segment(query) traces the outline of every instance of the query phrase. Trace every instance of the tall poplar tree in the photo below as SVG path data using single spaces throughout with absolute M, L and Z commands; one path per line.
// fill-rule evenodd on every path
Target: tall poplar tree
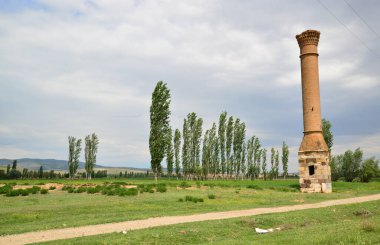
M 264 180 L 268 179 L 267 178 L 267 150 L 265 149 L 263 149 L 262 154 L 262 172 Z
M 188 174 L 189 170 L 188 172 L 189 166 L 191 149 L 190 151 L 191 143 L 190 145 L 191 137 L 189 130 L 188 123 L 187 119 L 184 119 L 183 129 L 182 138 L 183 136 L 182 155 L 182 168 L 184 177 L 187 178 Z
M 255 137 L 256 136 L 252 136 L 247 142 L 247 174 L 249 178 L 253 179 L 254 173 L 254 167 L 253 163 L 254 157 L 254 149 L 253 144 Z
M 85 138 L 85 167 L 87 179 L 91 179 L 91 175 L 93 171 L 95 163 L 96 163 L 96 153 L 97 155 L 99 141 L 97 136 L 94 132 L 92 135 L 87 135 Z
M 217 173 L 218 173 L 219 153 L 219 144 L 217 134 L 216 124 L 214 122 L 209 132 L 209 136 L 208 141 L 209 139 L 210 155 L 210 163 L 209 168 L 211 169 L 208 171 L 212 173 L 214 178 L 215 178 Z
M 280 163 L 279 156 L 279 152 L 280 151 L 276 150 L 275 159 L 275 178 L 277 179 L 279 175 L 279 161 Z
M 242 152 L 241 165 L 240 169 L 241 169 L 242 178 L 243 180 L 246 175 L 247 167 L 246 161 L 247 151 L 247 147 L 245 142 L 243 142 L 242 147 Z
M 177 178 L 178 178 L 180 171 L 180 154 L 181 138 L 181 134 L 179 129 L 176 129 L 174 135 L 174 146 L 175 164 L 175 170 Z
M 232 171 L 233 157 L 231 153 L 232 147 L 233 137 L 234 121 L 232 116 L 230 116 L 228 120 L 226 131 L 226 147 L 227 173 L 230 177 L 232 175 Z
M 209 170 L 210 159 L 211 153 L 210 154 L 211 150 L 209 139 L 209 130 L 206 130 L 203 141 L 202 152 L 202 170 L 204 178 L 206 179 L 208 178 Z
M 73 136 L 69 136 L 68 138 L 69 146 L 68 166 L 69 172 L 69 177 L 72 178 L 73 178 L 76 173 L 79 166 L 79 160 L 81 149 L 81 139 L 77 139 L 74 137 Z
M 197 117 L 196 113 L 193 112 L 188 114 L 186 119 L 184 120 L 183 131 L 183 149 L 182 153 L 184 173 L 186 177 L 191 177 L 195 174 L 199 176 L 201 173 L 201 166 L 200 168 L 201 161 L 200 154 L 201 150 L 200 150 L 202 131 L 203 120 Z
M 233 170 L 237 178 L 240 174 L 241 166 L 242 155 L 242 151 L 243 143 L 245 139 L 245 125 L 244 123 L 240 123 L 240 119 L 238 117 L 235 121 L 234 127 L 233 144 L 233 154 L 234 152 L 233 160 L 234 158 L 233 165 Z
M 282 155 L 281 159 L 282 157 L 283 174 L 284 179 L 286 179 L 286 178 L 288 174 L 288 160 L 289 152 L 289 148 L 286 144 L 284 140 L 282 147 Z
M 226 113 L 225 111 L 221 113 L 219 117 L 219 122 L 218 133 L 220 148 L 219 146 L 220 152 L 221 168 L 221 172 L 223 176 L 226 172 L 226 127 L 227 115 L 227 111 Z
M 170 114 L 170 91 L 168 88 L 166 83 L 159 81 L 156 86 L 152 94 L 152 103 L 150 109 L 150 129 L 149 146 L 151 158 L 151 168 L 153 172 L 155 181 L 157 182 L 158 174 L 162 168 L 161 163 L 165 155 L 167 147 L 167 135 L 169 130 Z
M 273 179 L 275 175 L 275 151 L 273 147 L 271 149 L 271 167 L 270 174 L 270 178 Z
M 258 137 L 255 137 L 253 143 L 254 160 L 253 171 L 254 178 L 258 178 L 260 171 L 260 163 L 261 153 L 260 149 L 261 145 L 260 141 Z
M 169 176 L 172 176 L 173 172 L 173 160 L 174 154 L 173 149 L 173 145 L 172 141 L 173 141 L 172 133 L 172 129 L 170 127 L 169 130 L 167 138 L 168 141 L 167 146 L 166 154 L 167 168 L 167 172 Z
M 193 174 L 196 174 L 199 178 L 201 174 L 201 159 L 200 155 L 201 149 L 200 151 L 201 144 L 202 130 L 203 120 L 200 118 L 199 117 L 196 121 L 194 129 L 193 138 L 193 142 L 195 146 L 195 152 L 194 150 L 195 158 L 194 156 L 195 162 L 194 167 Z

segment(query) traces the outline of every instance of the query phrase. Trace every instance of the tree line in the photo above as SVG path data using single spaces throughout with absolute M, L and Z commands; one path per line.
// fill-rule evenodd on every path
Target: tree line
M 38 170 L 30 170 L 27 168 L 23 168 L 22 171 L 17 169 L 17 160 L 13 160 L 12 165 L 10 164 L 7 165 L 6 170 L 0 170 L 0 179 L 53 179 L 70 178 L 69 172 L 65 173 L 59 172 L 52 170 L 45 171 L 43 167 L 44 166 L 40 166 Z M 109 175 L 106 170 L 100 170 L 96 171 L 96 172 L 92 170 L 91 175 L 93 178 L 118 177 L 115 175 Z M 75 174 L 77 177 L 88 178 L 89 174 L 88 172 L 80 172 Z M 128 177 L 133 177 L 136 176 L 132 173 L 128 173 Z M 123 177 L 127 177 L 126 175 Z
M 335 140 L 331 131 L 331 122 L 325 119 L 322 119 L 322 129 L 323 135 L 329 149 L 330 157 L 331 177 L 333 181 L 362 182 L 369 182 L 372 178 L 380 176 L 379 161 L 373 157 L 367 159 L 363 159 L 363 151 L 359 148 L 355 149 L 354 151 L 350 150 L 345 151 L 343 154 L 333 155 L 331 153 L 331 149 Z
M 170 126 L 170 91 L 166 83 L 159 81 L 152 94 L 152 103 L 150 109 L 150 132 L 149 145 L 151 157 L 151 168 L 154 174 L 155 180 L 162 171 L 161 161 L 166 157 L 167 169 L 167 175 L 181 177 L 185 179 L 232 178 L 237 179 L 245 179 L 243 178 L 255 179 L 261 176 L 265 179 L 275 179 L 279 177 L 280 161 L 280 152 L 271 147 L 270 151 L 270 167 L 268 170 L 267 157 L 267 150 L 261 147 L 260 139 L 256 136 L 246 137 L 246 124 L 236 117 L 230 116 L 225 111 L 220 114 L 218 124 L 214 122 L 211 128 L 207 129 L 203 132 L 203 119 L 197 116 L 195 112 L 189 113 L 183 122 L 182 132 L 179 128 L 173 131 Z M 281 160 L 284 179 L 288 174 L 288 165 L 289 147 L 283 142 L 281 153 Z

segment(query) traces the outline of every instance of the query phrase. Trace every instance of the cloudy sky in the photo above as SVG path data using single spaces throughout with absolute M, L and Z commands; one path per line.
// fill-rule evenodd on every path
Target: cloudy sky
M 160 80 L 167 82 L 172 94 L 172 128 L 182 128 L 183 118 L 192 110 L 205 120 L 204 128 L 209 128 L 223 110 L 245 122 L 247 126 L 247 136 L 257 135 L 265 147 L 279 147 L 284 139 L 291 147 L 291 171 L 297 170 L 296 156 L 303 132 L 299 50 L 295 36 L 308 28 L 321 30 L 319 53 L 322 116 L 332 122 L 335 139 L 333 150 L 334 155 L 360 146 L 367 157 L 380 155 L 380 2 L 355 0 L 265 1 L 240 0 L 236 1 L 184 1 L 42 0 L 0 1 L 0 158 L 44 158 L 67 159 L 68 135 L 82 137 L 95 131 L 101 140 L 97 163 L 105 165 L 147 167 L 150 160 L 148 144 L 150 98 L 155 85 Z

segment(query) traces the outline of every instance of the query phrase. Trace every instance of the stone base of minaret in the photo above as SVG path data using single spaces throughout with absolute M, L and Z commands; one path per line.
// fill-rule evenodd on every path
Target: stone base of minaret
M 300 177 L 299 175 L 300 188 L 301 192 L 312 193 L 332 193 L 331 174 L 329 159 L 329 151 L 299 151 L 298 155 L 299 165 L 299 169 Z

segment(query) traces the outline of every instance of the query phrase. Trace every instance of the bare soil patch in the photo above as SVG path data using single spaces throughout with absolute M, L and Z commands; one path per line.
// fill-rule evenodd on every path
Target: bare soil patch
M 61 190 L 64 185 L 63 184 L 53 183 L 47 183 L 43 185 L 17 185 L 13 186 L 14 191 L 15 190 L 19 189 L 23 189 L 32 188 L 34 186 L 38 186 L 44 189 L 48 189 L 52 186 L 53 186 L 57 189 L 54 190 Z

